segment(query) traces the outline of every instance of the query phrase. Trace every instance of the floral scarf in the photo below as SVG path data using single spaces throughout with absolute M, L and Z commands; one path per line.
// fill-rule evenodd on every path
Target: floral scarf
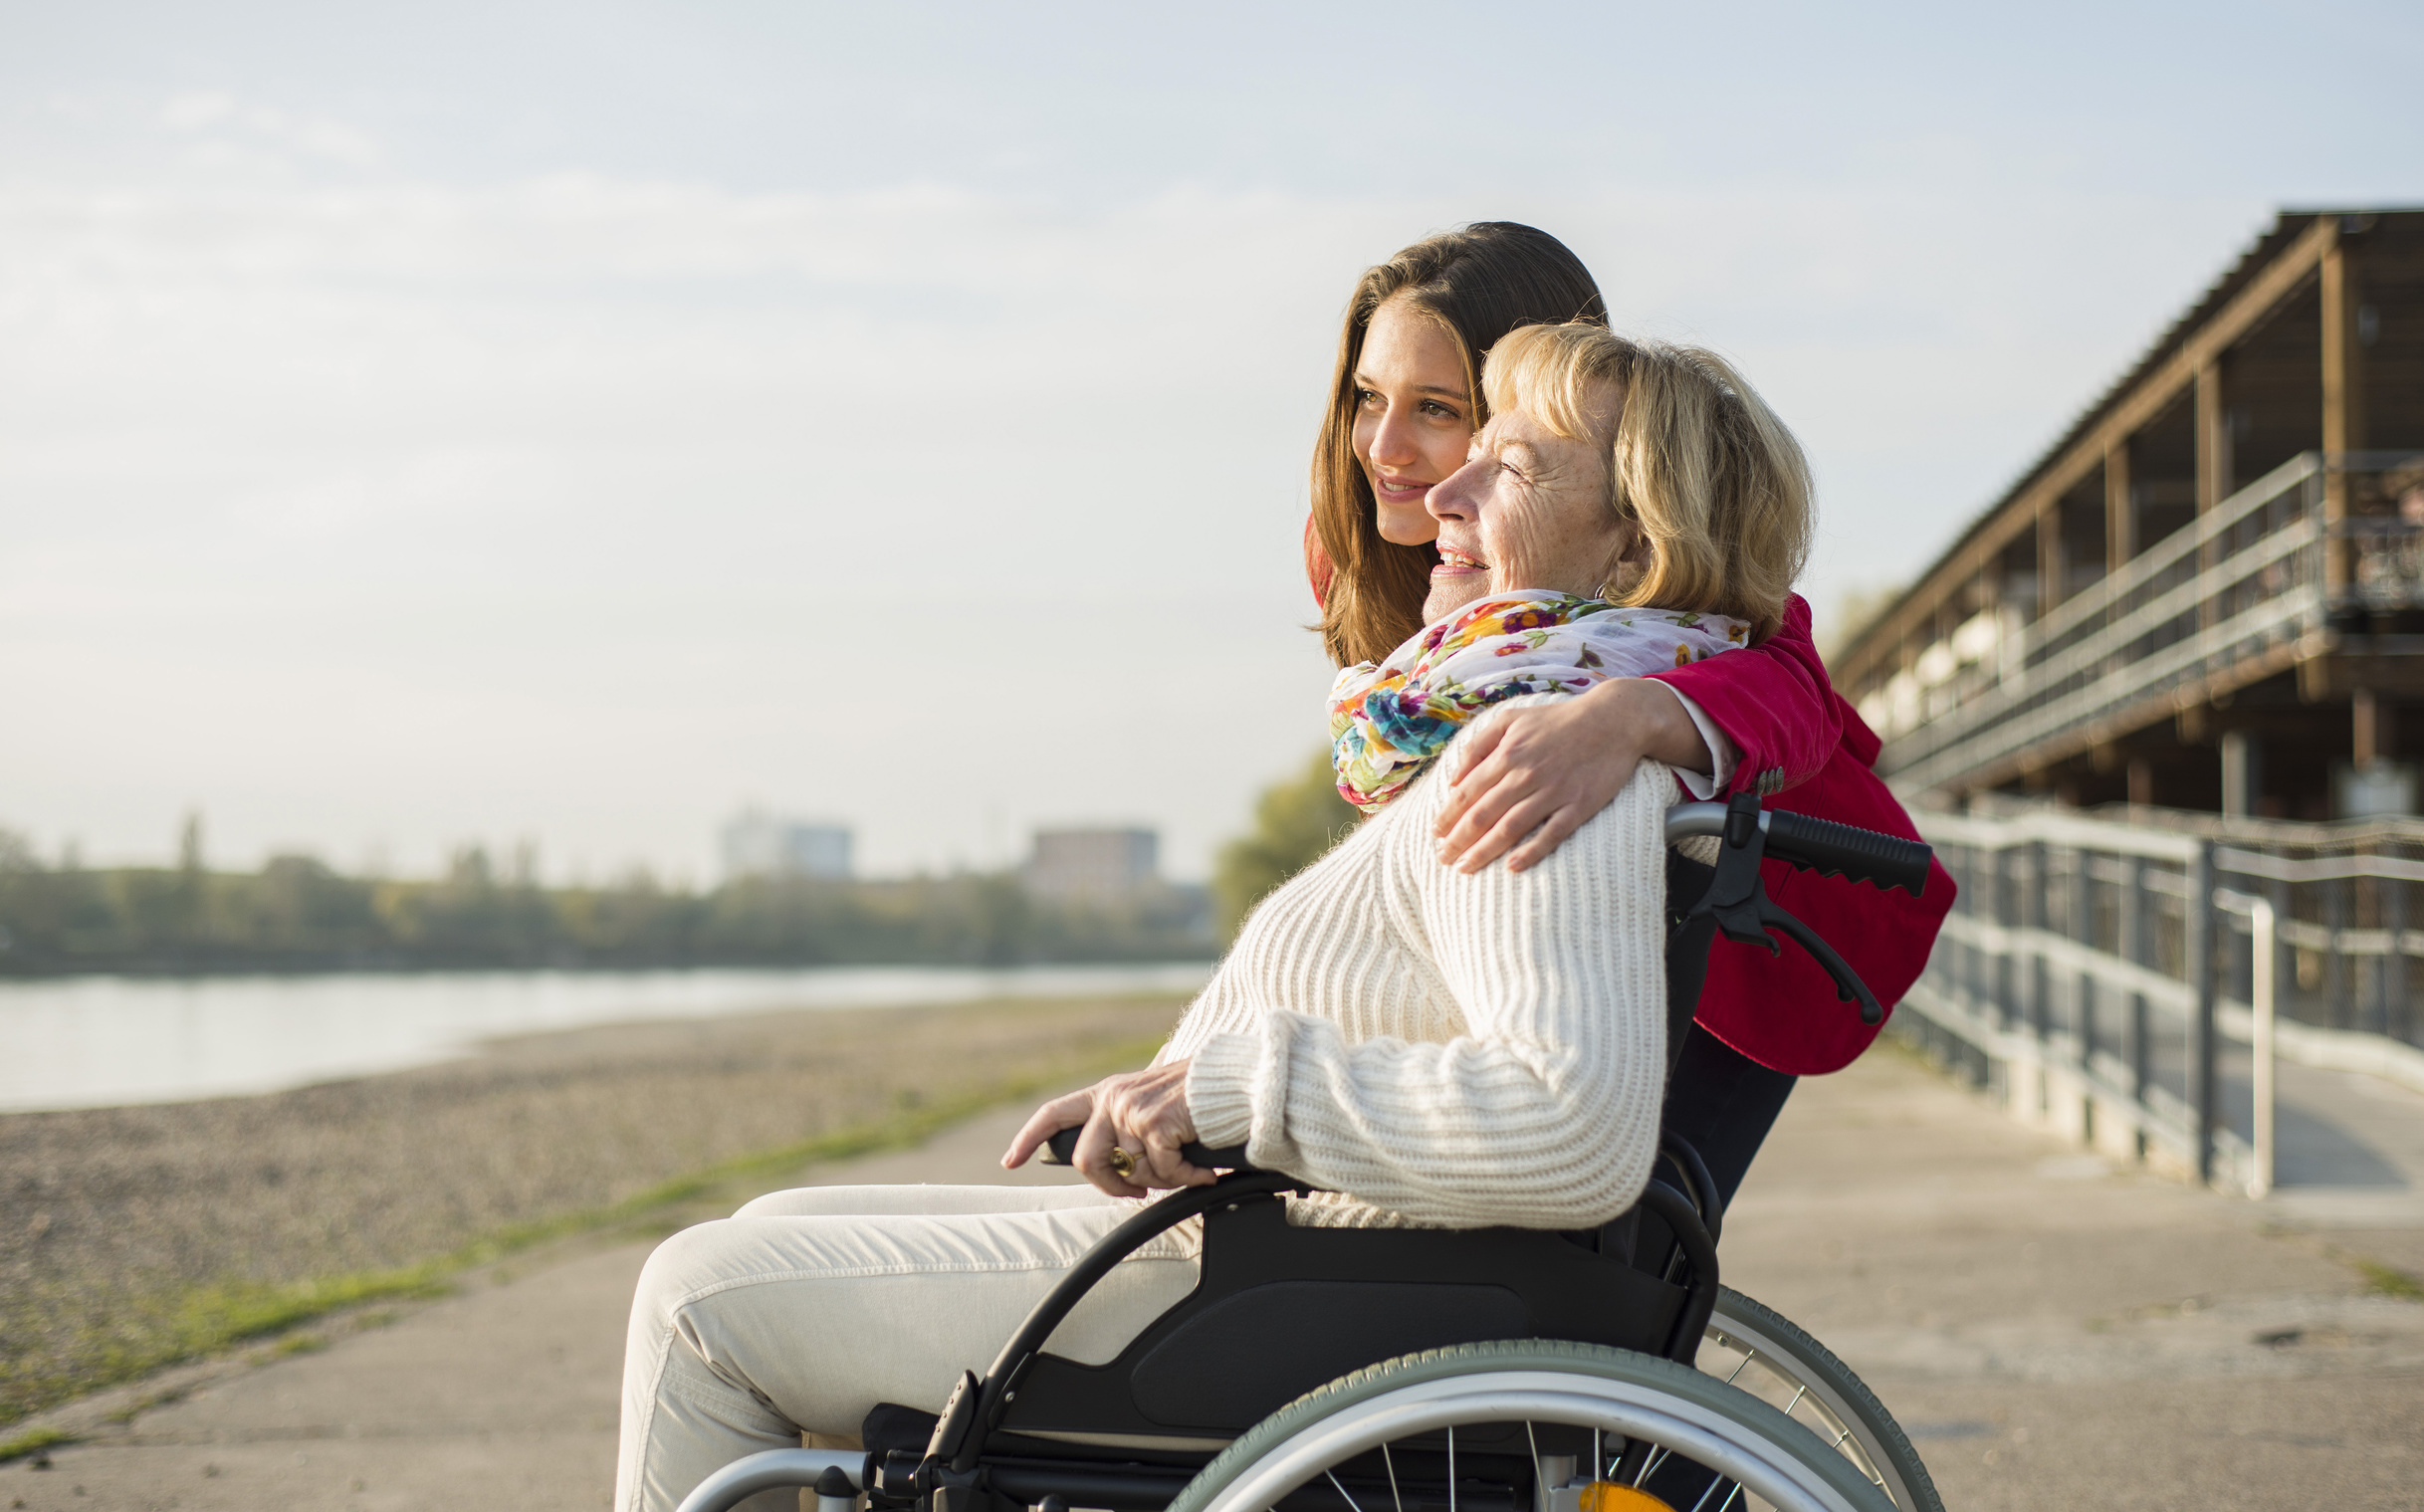
M 1475 601 L 1447 619 L 1429 625 L 1378 664 L 1364 663 L 1341 670 L 1330 700 L 1333 760 L 1341 793 L 1368 814 L 1387 804 L 1425 770 L 1458 731 L 1488 706 L 1523 695 L 1548 692 L 1577 693 L 1602 680 L 1670 670 L 1747 644 L 1748 622 L 1711 614 L 1614 607 L 1600 599 L 1524 589 Z

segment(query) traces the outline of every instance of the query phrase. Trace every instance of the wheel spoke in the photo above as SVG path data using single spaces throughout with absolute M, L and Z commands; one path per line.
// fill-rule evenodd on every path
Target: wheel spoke
M 1538 1512 L 1551 1512 L 1544 1472 L 1541 1463 L 1533 1423 L 1527 1418 L 1525 1424 L 1528 1449 L 1535 1478 L 1535 1506 Z
M 1394 1462 L 1388 1442 L 1384 1441 L 1381 1447 L 1389 1480 L 1396 1512 L 1404 1512 L 1404 1504 L 1394 1466 Z
M 1332 1485 L 1347 1502 L 1352 1512 L 1362 1512 L 1360 1505 L 1339 1481 L 1333 1471 L 1325 1469 L 1324 1473 Z
M 1633 1484 L 1636 1488 L 1641 1487 L 1668 1455 L 1669 1451 L 1665 1446 L 1659 1446 L 1652 1453 L 1634 1479 Z

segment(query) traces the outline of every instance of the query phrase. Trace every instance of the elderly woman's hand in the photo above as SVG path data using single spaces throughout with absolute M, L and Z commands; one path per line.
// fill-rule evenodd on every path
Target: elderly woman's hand
M 1521 872 L 1543 860 L 1627 786 L 1645 757 L 1706 774 L 1710 761 L 1707 745 L 1671 688 L 1648 678 L 1603 681 L 1578 697 L 1511 711 L 1462 737 L 1468 749 L 1446 804 L 1434 824 L 1439 860 L 1471 874 L 1506 854 L 1510 871 Z
M 1014 1138 L 1001 1161 L 1006 1170 L 1022 1166 L 1055 1132 L 1083 1125 L 1073 1166 L 1097 1188 L 1114 1196 L 1143 1197 L 1152 1189 L 1211 1184 L 1216 1175 L 1185 1161 L 1180 1149 L 1197 1138 L 1186 1095 L 1189 1061 L 1182 1059 L 1137 1072 L 1114 1074 L 1091 1087 L 1047 1102 L 1035 1112 Z M 1123 1178 L 1112 1164 L 1113 1149 L 1125 1151 L 1131 1163 L 1131 1176 Z

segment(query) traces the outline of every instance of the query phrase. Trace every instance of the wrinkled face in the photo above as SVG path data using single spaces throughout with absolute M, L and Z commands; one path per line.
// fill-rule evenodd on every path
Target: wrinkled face
M 1617 519 L 1609 507 L 1608 448 L 1604 442 L 1565 439 L 1519 410 L 1497 414 L 1473 442 L 1469 460 L 1431 491 L 1428 510 L 1435 518 L 1438 554 L 1425 608 L 1426 621 L 1435 621 L 1480 598 L 1525 588 L 1593 595 L 1636 549 L 1636 533 Z M 1614 425 L 1618 397 L 1610 392 L 1595 414 L 1591 429 L 1604 437 Z
M 1429 490 L 1463 464 L 1472 437 L 1472 410 L 1458 338 L 1400 297 L 1382 304 L 1369 323 L 1353 377 L 1358 405 L 1351 441 L 1377 500 L 1379 535 L 1393 543 L 1419 544 L 1432 540 L 1436 526 L 1423 505 Z

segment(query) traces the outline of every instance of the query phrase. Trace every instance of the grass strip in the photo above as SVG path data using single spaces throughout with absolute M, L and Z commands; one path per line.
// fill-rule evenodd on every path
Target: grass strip
M 232 1282 L 196 1287 L 163 1299 L 149 1338 L 109 1351 L 91 1370 L 43 1382 L 35 1393 L 0 1406 L 0 1426 L 83 1394 L 286 1331 L 337 1311 L 373 1301 L 427 1299 L 447 1294 L 455 1275 L 551 1240 L 637 1223 L 741 1182 L 916 1145 L 955 1124 L 1018 1098 L 1143 1064 L 1165 1041 L 1158 1035 L 1116 1043 L 1081 1057 L 927 1102 L 908 1092 L 892 1112 L 777 1148 L 735 1157 L 650 1187 L 616 1202 L 497 1228 L 443 1254 L 410 1265 L 274 1283 Z M 0 1444 L 0 1462 L 70 1439 L 38 1429 Z
M 2368 1293 L 2411 1302 L 2424 1302 L 2424 1281 L 2402 1269 L 2358 1255 L 2348 1261 L 2363 1278 Z
M 51 1427 L 40 1427 L 0 1441 L 0 1464 L 9 1463 L 50 1448 L 70 1444 L 79 1441 L 76 1435 Z

